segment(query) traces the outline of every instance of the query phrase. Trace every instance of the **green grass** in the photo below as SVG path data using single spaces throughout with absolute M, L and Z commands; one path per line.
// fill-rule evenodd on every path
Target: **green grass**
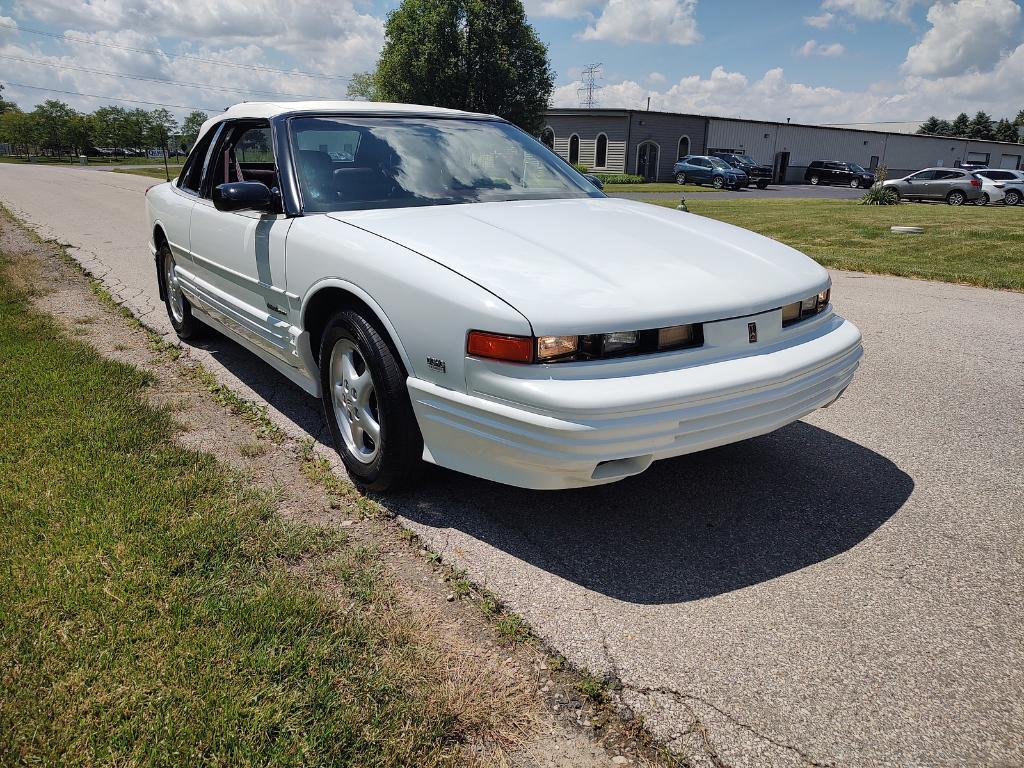
M 672 182 L 666 183 L 620 184 L 609 183 L 605 185 L 604 191 L 608 193 L 614 192 L 641 193 L 674 193 L 703 192 L 714 191 L 712 187 L 689 184 L 681 185 Z
M 162 181 L 166 181 L 165 171 L 162 165 L 157 168 L 126 168 L 122 169 L 118 168 L 113 169 L 113 172 L 151 177 Z M 170 179 L 173 180 L 179 175 L 182 166 L 169 166 L 169 171 Z
M 986 287 L 1024 291 L 1024 208 L 903 204 L 896 206 L 861 206 L 855 201 L 771 200 L 712 200 L 704 198 L 687 201 L 691 212 L 735 224 L 773 238 L 800 250 L 827 267 L 971 284 Z M 889 228 L 895 225 L 922 225 L 926 231 L 920 235 L 893 234 Z M 675 207 L 674 201 L 649 200 L 652 204 Z
M 349 766 L 448 765 L 456 761 L 458 740 L 474 727 L 445 682 L 442 665 L 395 612 L 379 577 L 376 557 L 326 530 L 285 524 L 266 499 L 208 455 L 180 448 L 171 440 L 176 427 L 167 413 L 148 406 L 141 397 L 152 380 L 140 370 L 104 359 L 35 311 L 3 275 L 13 258 L 0 255 L 0 585 L 0 765 L 326 765 Z
M 89 165 L 116 165 L 120 164 L 133 165 L 163 165 L 163 158 L 135 157 L 89 157 Z M 80 158 L 76 155 L 72 157 L 64 156 L 58 158 L 54 157 L 34 156 L 36 162 L 42 164 L 68 164 L 77 165 Z M 28 163 L 27 156 L 21 155 L 1 155 L 0 163 Z M 175 158 L 169 156 L 168 163 L 177 162 L 180 166 L 181 156 Z

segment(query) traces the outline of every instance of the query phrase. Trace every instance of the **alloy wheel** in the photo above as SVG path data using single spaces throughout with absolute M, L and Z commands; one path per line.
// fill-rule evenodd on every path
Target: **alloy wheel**
M 164 275 L 165 289 L 168 301 L 168 306 L 175 321 L 180 324 L 184 322 L 185 317 L 184 300 L 180 282 L 176 272 L 173 254 L 168 251 L 164 258 Z
M 330 362 L 330 394 L 332 398 L 334 415 L 341 435 L 350 454 L 361 463 L 368 464 L 374 461 L 380 451 L 382 430 L 373 378 L 364 358 L 356 344 L 352 340 L 341 338 L 333 347 Z

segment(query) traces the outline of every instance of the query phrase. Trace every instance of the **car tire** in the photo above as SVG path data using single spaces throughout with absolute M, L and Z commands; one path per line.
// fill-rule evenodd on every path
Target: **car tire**
M 715 176 L 712 181 L 712 187 L 718 190 L 724 189 L 726 185 L 725 180 L 722 176 Z
M 986 206 L 991 203 L 991 199 L 988 193 L 983 193 L 981 198 L 978 202 L 979 205 Z
M 862 185 L 860 180 L 858 179 L 852 179 L 849 186 L 854 189 L 859 189 Z
M 819 185 L 820 180 L 818 176 L 816 175 L 812 175 L 809 179 L 810 184 L 815 186 Z
M 952 206 L 963 206 L 967 201 L 965 193 L 959 190 L 953 190 L 946 195 L 946 202 Z
M 1021 204 L 1022 197 L 1021 193 L 1015 190 L 1012 190 L 1007 192 L 1004 198 L 1004 204 L 1008 206 L 1013 206 Z
M 686 183 L 686 178 L 685 173 L 681 172 L 677 172 L 675 176 L 675 179 L 678 185 L 683 185 Z
M 191 305 L 182 292 L 180 282 L 175 269 L 175 260 L 168 243 L 164 242 L 158 247 L 158 253 L 160 268 L 160 278 L 163 289 L 165 307 L 172 327 L 178 337 L 183 340 L 192 340 L 201 336 L 204 330 L 203 324 L 193 315 Z
M 406 385 L 407 373 L 379 324 L 355 310 L 341 310 L 331 317 L 323 333 L 319 354 L 321 387 L 324 412 L 334 444 L 350 476 L 359 487 L 372 491 L 391 491 L 412 483 L 422 470 L 423 441 L 413 410 Z
M 755 184 L 759 190 L 763 190 L 767 188 L 768 186 L 768 181 L 759 181 Z

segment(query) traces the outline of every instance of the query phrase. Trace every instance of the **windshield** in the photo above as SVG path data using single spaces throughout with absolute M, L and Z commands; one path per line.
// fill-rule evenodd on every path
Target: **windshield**
M 750 155 L 744 154 L 739 155 L 735 155 L 738 161 L 742 163 L 752 165 L 756 164 L 754 159 Z
M 858 164 L 854 163 L 849 163 L 848 165 L 849 169 L 855 172 L 860 173 L 868 173 L 863 167 Z
M 304 210 L 316 212 L 499 201 L 602 197 L 602 193 L 542 144 L 508 123 L 491 120 L 425 118 L 386 118 L 304 117 L 291 120 L 291 132 L 298 184 Z
M 725 169 L 732 168 L 728 164 L 719 158 L 715 157 L 711 157 L 707 159 L 709 159 L 713 168 L 721 168 Z

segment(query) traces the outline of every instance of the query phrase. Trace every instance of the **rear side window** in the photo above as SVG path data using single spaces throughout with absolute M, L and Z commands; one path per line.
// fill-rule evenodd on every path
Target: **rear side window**
M 217 132 L 216 128 L 211 128 L 193 147 L 189 154 L 178 181 L 178 187 L 198 195 L 202 178 L 205 160 L 211 141 Z

